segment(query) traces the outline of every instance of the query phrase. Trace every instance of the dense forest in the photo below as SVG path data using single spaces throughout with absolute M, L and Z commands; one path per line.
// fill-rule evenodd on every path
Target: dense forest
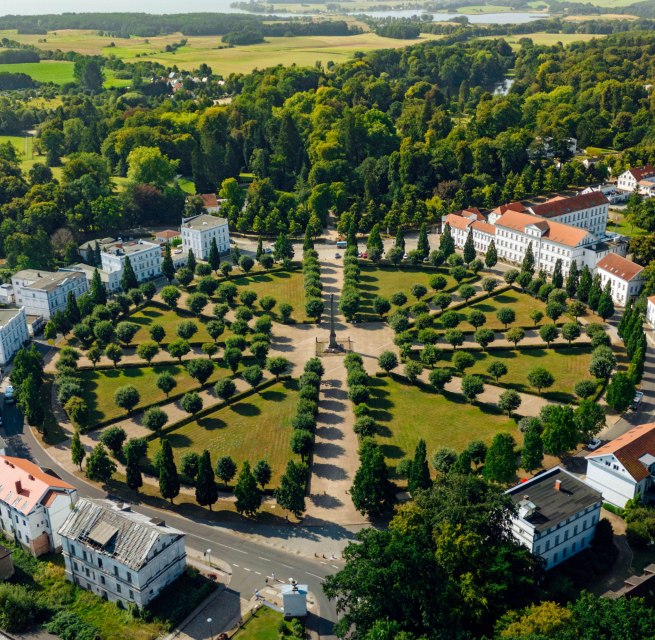
M 43 154 L 29 174 L 22 172 L 8 147 L 0 168 L 0 255 L 8 258 L 10 266 L 65 260 L 61 237 L 86 233 L 104 233 L 153 221 L 177 223 L 185 207 L 185 195 L 172 178 L 178 173 L 193 180 L 199 192 L 221 192 L 232 228 L 275 236 L 282 230 L 300 236 L 308 224 L 318 231 L 331 209 L 344 230 L 353 221 L 365 233 L 377 222 L 392 232 L 402 226 L 414 226 L 465 206 L 494 206 L 506 201 L 597 182 L 626 166 L 653 160 L 655 136 L 651 82 L 655 65 L 655 34 L 632 32 L 568 46 L 536 46 L 527 40 L 515 51 L 502 39 L 465 42 L 433 41 L 402 49 L 369 52 L 339 65 L 275 68 L 227 77 L 220 86 L 213 77 L 200 86 L 188 78 L 173 97 L 162 79 L 142 77 L 148 67 L 119 63 L 133 83 L 129 90 L 101 90 L 102 60 L 77 56 L 75 85 L 67 87 L 61 104 L 54 109 L 33 107 L 28 94 L 10 93 L 0 99 L 0 131 L 11 133 L 36 126 L 35 148 Z M 587 169 L 569 154 L 566 138 L 576 137 L 579 147 L 614 148 L 617 152 Z M 136 158 L 145 149 L 159 154 L 162 173 L 138 171 Z M 511 70 L 514 83 L 506 95 L 493 94 Z M 119 193 L 112 190 L 111 175 L 128 177 L 127 186 Z M 229 93 L 233 98 L 229 105 L 213 105 L 212 97 Z M 53 179 L 51 169 L 65 161 L 61 178 Z M 254 174 L 249 184 L 240 185 L 240 173 Z

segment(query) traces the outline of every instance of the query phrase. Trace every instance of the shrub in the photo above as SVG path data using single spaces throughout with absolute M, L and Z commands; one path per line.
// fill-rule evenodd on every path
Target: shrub
M 375 421 L 372 417 L 368 416 L 363 416 L 358 418 L 355 422 L 353 429 L 361 438 L 370 437 L 375 435 L 377 431 L 377 425 Z
M 26 630 L 42 619 L 45 611 L 37 596 L 35 591 L 22 585 L 4 583 L 0 585 L 0 628 L 10 632 L 21 632 Z
M 367 402 L 370 396 L 368 388 L 362 385 L 356 385 L 351 387 L 349 393 L 349 397 L 354 404 L 357 405 L 362 403 Z

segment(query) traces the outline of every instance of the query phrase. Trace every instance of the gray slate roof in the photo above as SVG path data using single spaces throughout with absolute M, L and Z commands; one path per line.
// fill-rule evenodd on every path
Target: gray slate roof
M 224 225 L 228 223 L 226 218 L 215 216 L 208 214 L 202 214 L 200 215 L 188 220 L 182 224 L 182 227 L 188 228 L 194 230 L 205 230 Z
M 160 520 L 155 520 L 130 510 L 125 510 L 119 505 L 108 500 L 95 500 L 80 498 L 59 531 L 61 535 L 102 552 L 135 571 L 139 570 L 147 563 L 150 550 L 164 539 L 176 539 L 184 535 L 181 531 L 168 526 Z

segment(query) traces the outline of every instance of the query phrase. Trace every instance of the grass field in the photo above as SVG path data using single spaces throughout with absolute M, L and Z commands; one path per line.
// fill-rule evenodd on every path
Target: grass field
M 413 284 L 423 284 L 428 290 L 427 298 L 435 293 L 429 286 L 429 281 L 432 276 L 439 273 L 447 279 L 447 285 L 444 291 L 450 291 L 458 287 L 455 280 L 445 270 L 441 271 L 419 267 L 408 267 L 400 269 L 386 268 L 381 268 L 365 263 L 360 263 L 361 275 L 360 281 L 361 301 L 360 317 L 364 316 L 375 320 L 379 319 L 372 306 L 375 297 L 380 296 L 388 298 L 393 294 L 401 291 L 407 295 L 409 305 L 417 300 L 411 295 L 410 290 Z
M 618 221 L 608 220 L 607 231 L 621 234 L 630 237 L 642 236 L 649 233 L 645 230 L 634 225 L 627 221 L 623 215 L 620 215 Z M 612 215 L 617 216 L 614 212 Z
M 73 69 L 75 63 L 66 61 L 56 61 L 44 60 L 44 61 L 32 63 L 8 64 L 0 64 L 0 72 L 19 73 L 24 73 L 28 75 L 38 82 L 51 82 L 59 85 L 74 81 Z
M 330 61 L 337 63 L 350 58 L 355 52 L 386 48 L 400 48 L 426 40 L 441 38 L 435 35 L 422 35 L 418 40 L 405 40 L 381 37 L 369 32 L 351 36 L 319 36 L 267 38 L 267 42 L 255 45 L 224 48 L 219 36 L 187 36 L 188 44 L 172 52 L 164 52 L 166 45 L 178 42 L 186 37 L 179 33 L 149 38 L 134 37 L 129 39 L 99 36 L 96 31 L 72 30 L 60 30 L 48 33 L 46 37 L 34 35 L 18 35 L 15 30 L 0 31 L 1 35 L 44 49 L 58 49 L 89 54 L 113 55 L 126 61 L 147 60 L 159 62 L 167 66 L 176 65 L 183 70 L 195 69 L 204 61 L 217 73 L 226 76 L 232 73 L 247 73 L 256 68 L 264 68 L 281 64 L 285 65 L 312 66 L 317 60 L 324 64 Z
M 497 319 L 496 314 L 500 308 L 508 307 L 514 309 L 517 320 L 508 327 L 521 326 L 532 327 L 534 324 L 529 315 L 532 310 L 537 309 L 541 310 L 545 317 L 545 304 L 529 295 L 509 290 L 495 296 L 458 310 L 462 323 L 459 328 L 463 330 L 474 330 L 474 327 L 466 322 L 467 317 L 473 309 L 481 311 L 485 314 L 487 321 L 484 327 L 496 330 L 504 330 L 504 325 Z M 434 326 L 439 329 L 444 329 L 437 318 Z M 568 316 L 562 316 L 561 322 L 569 321 Z M 549 318 L 545 318 L 546 322 L 550 322 Z M 543 319 L 537 327 L 544 323 Z
M 273 471 L 270 487 L 276 487 L 289 459 L 296 459 L 290 448 L 292 430 L 291 421 L 294 415 L 298 396 L 296 382 L 291 380 L 278 383 L 231 405 L 219 409 L 215 412 L 170 432 L 167 437 L 174 450 L 175 459 L 179 462 L 184 453 L 190 451 L 202 454 L 205 449 L 209 450 L 213 464 L 219 457 L 230 455 L 239 466 L 245 461 L 249 461 L 253 467 L 261 458 L 267 460 Z M 149 442 L 149 456 L 151 461 L 160 445 L 158 441 Z
M 473 440 L 483 440 L 488 444 L 496 433 L 503 431 L 511 433 L 519 443 L 521 436 L 514 422 L 498 412 L 494 407 L 467 403 L 462 395 L 449 393 L 439 394 L 386 377 L 382 378 L 371 378 L 370 388 L 371 398 L 368 403 L 373 409 L 371 414 L 381 427 L 377 438 L 383 448 L 388 464 L 394 468 L 403 458 L 412 456 L 419 439 L 425 440 L 429 457 L 436 449 L 445 446 L 461 451 Z
M 279 635 L 278 628 L 280 624 L 284 620 L 283 615 L 265 606 L 261 606 L 250 618 L 247 618 L 245 624 L 231 637 L 237 640 L 278 640 Z
M 471 352 L 476 361 L 474 366 L 466 370 L 466 374 L 476 374 L 485 377 L 488 383 L 496 384 L 495 380 L 486 373 L 491 360 L 500 360 L 506 364 L 508 373 L 499 380 L 498 385 L 513 388 L 524 393 L 538 394 L 537 390 L 528 384 L 527 375 L 534 367 L 544 367 L 555 377 L 554 385 L 549 389 L 543 391 L 543 396 L 553 401 L 569 402 L 575 400 L 574 389 L 575 382 L 585 379 L 594 379 L 589 373 L 589 365 L 591 358 L 591 346 L 573 346 L 564 348 L 553 349 L 491 350 L 487 353 L 481 352 Z M 445 362 L 449 363 L 452 357 L 452 351 L 444 351 Z M 437 366 L 444 366 L 441 361 Z
M 90 412 L 90 424 L 106 421 L 125 414 L 124 410 L 116 406 L 114 399 L 114 393 L 121 386 L 132 385 L 139 391 L 140 401 L 135 410 L 156 402 L 162 402 L 166 400 L 166 395 L 156 387 L 156 377 L 165 372 L 169 373 L 175 378 L 177 385 L 172 393 L 184 392 L 199 387 L 198 382 L 189 375 L 183 365 L 164 365 L 152 367 L 124 368 L 82 371 L 79 376 L 83 386 L 84 398 L 88 404 Z M 231 374 L 231 370 L 225 367 L 224 363 L 218 362 L 210 381 L 214 381 Z
M 152 340 L 149 333 L 149 328 L 153 323 L 161 324 L 164 328 L 166 334 L 162 342 L 163 346 L 177 338 L 176 329 L 181 322 L 190 320 L 196 323 L 198 327 L 197 333 L 191 338 L 191 342 L 196 343 L 201 343 L 213 341 L 207 332 L 204 324 L 199 320 L 190 316 L 180 314 L 175 311 L 161 308 L 156 305 L 147 306 L 131 315 L 129 321 L 139 325 L 141 327 L 133 339 L 133 344 L 137 345 L 144 341 Z M 227 329 L 220 338 L 222 342 L 228 334 Z
M 235 277 L 231 281 L 239 287 L 245 289 L 251 289 L 257 293 L 258 300 L 267 295 L 276 299 L 277 303 L 271 315 L 275 316 L 276 311 L 282 303 L 290 303 L 294 310 L 292 318 L 299 322 L 306 322 L 305 309 L 305 297 L 303 285 L 303 274 L 299 271 L 276 271 L 276 272 Z M 256 302 L 254 307 L 259 308 Z
M 567 45 L 573 42 L 589 41 L 595 38 L 601 38 L 606 37 L 602 34 L 571 34 L 557 33 L 536 32 L 523 34 L 503 36 L 503 39 L 515 49 L 519 48 L 519 43 L 521 39 L 528 38 L 532 40 L 535 45 L 545 45 L 550 46 L 555 45 L 560 41 L 563 45 Z M 485 36 L 480 39 L 494 39 L 498 36 Z

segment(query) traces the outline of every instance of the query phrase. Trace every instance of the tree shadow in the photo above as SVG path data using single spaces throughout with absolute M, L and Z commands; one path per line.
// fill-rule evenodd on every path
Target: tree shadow
M 261 413 L 261 409 L 255 405 L 250 403 L 245 403 L 241 402 L 230 407 L 234 412 L 242 416 L 250 417 L 260 415 Z
M 312 471 L 316 476 L 335 481 L 340 480 L 344 480 L 348 477 L 343 469 L 333 464 L 325 463 L 318 463 L 314 462 L 312 466 Z

